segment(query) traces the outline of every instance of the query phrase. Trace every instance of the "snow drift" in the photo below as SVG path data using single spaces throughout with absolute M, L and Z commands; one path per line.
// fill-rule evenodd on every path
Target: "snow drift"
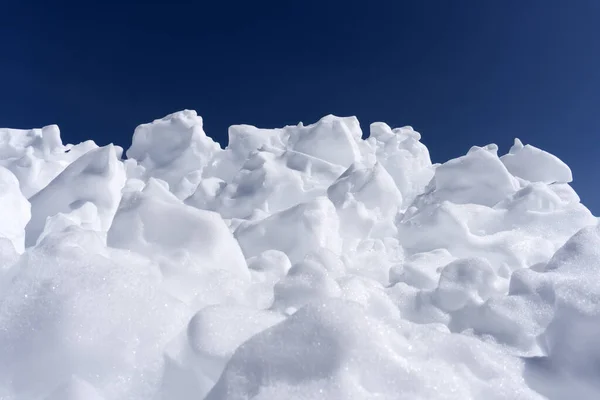
M 469 149 L 465 156 L 433 165 L 419 134 L 410 127 L 394 128 L 374 122 L 365 141 L 357 118 L 325 117 L 316 123 L 265 130 L 242 124 L 229 128 L 229 145 L 225 150 L 205 134 L 201 117 L 189 109 L 137 127 L 125 160 L 120 146 L 98 147 L 93 141 L 63 146 L 57 126 L 31 130 L 0 129 L 0 398 L 4 400 L 270 399 L 600 399 L 600 225 L 570 186 L 572 171 L 555 156 L 515 139 L 515 145 L 502 157 L 494 144 Z

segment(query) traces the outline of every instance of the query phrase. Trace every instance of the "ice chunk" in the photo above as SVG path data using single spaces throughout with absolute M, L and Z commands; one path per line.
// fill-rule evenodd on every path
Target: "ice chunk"
M 0 131 L 1 144 L 0 149 L 0 159 L 5 160 L 21 156 L 26 148 L 31 148 L 39 153 L 47 155 L 54 152 L 60 151 L 64 151 L 62 142 L 60 138 L 60 133 L 57 125 L 49 125 L 39 129 L 26 130 L 2 128 Z
M 531 182 L 558 183 L 568 183 L 572 181 L 572 174 L 570 168 L 556 156 L 528 144 L 524 146 L 519 139 L 515 139 L 515 143 L 511 148 L 508 154 L 501 157 L 501 160 L 511 174 Z
M 53 241 L 52 236 L 60 236 L 74 229 L 81 228 L 86 231 L 91 231 L 96 233 L 103 238 L 104 238 L 97 207 L 93 203 L 87 202 L 68 213 L 59 213 L 47 218 L 44 229 L 38 238 L 37 242 L 41 243 L 48 238 Z
M 354 164 L 345 172 L 338 179 L 327 191 L 329 198 L 336 207 L 340 221 L 340 233 L 344 239 L 344 249 L 354 249 L 357 244 L 367 237 L 378 238 L 393 236 L 396 230 L 392 220 L 402 206 L 402 197 L 393 180 L 381 164 L 376 163 L 371 167 L 359 164 Z
M 215 163 L 211 169 L 213 175 L 225 181 L 231 181 L 245 162 L 253 152 L 267 148 L 275 149 L 282 151 L 288 148 L 287 144 L 289 137 L 289 130 L 294 127 L 288 127 L 277 129 L 260 129 L 250 125 L 232 125 L 228 131 L 228 146 L 224 151 L 216 155 Z
M 588 209 L 573 198 L 563 200 L 557 190 L 553 189 L 553 185 L 545 185 L 541 183 L 532 183 L 497 205 L 497 209 L 506 209 L 507 212 L 500 214 L 504 217 L 500 222 L 505 226 L 527 234 L 541 237 L 552 242 L 555 251 L 568 239 L 583 227 L 595 224 L 597 220 Z
M 393 178 L 401 194 L 403 200 L 402 209 L 408 208 L 415 198 L 422 192 L 433 176 L 434 170 L 432 166 L 428 149 L 420 141 L 421 135 L 409 126 L 398 128 L 392 130 L 387 124 L 381 122 L 371 123 L 369 141 L 375 147 L 377 161 L 381 163 Z
M 216 198 L 212 200 L 200 200 L 199 205 L 206 204 L 212 204 L 212 208 L 227 218 L 250 218 L 255 217 L 257 211 L 272 214 L 324 195 L 328 186 L 343 172 L 343 168 L 316 158 L 290 150 L 282 151 L 275 149 L 264 149 L 251 153 L 241 169 L 227 185 L 220 184 L 219 190 L 215 190 Z M 193 205 L 197 201 L 192 198 L 186 202 Z M 205 185 L 201 184 L 197 191 L 204 191 Z M 205 198 L 204 193 L 194 197 Z
M 200 181 L 196 186 L 194 192 L 185 199 L 185 203 L 199 209 L 212 210 L 216 210 L 217 206 L 215 205 L 217 197 L 221 194 L 221 191 L 228 185 L 222 180 L 215 177 L 211 177 Z
M 496 205 L 496 208 L 503 208 L 510 209 L 512 212 L 521 214 L 532 211 L 542 213 L 548 213 L 563 208 L 563 201 L 560 196 L 547 185 L 540 183 L 532 183 L 517 192 Z
M 434 178 L 435 190 L 434 194 L 438 200 L 447 200 L 459 204 L 471 203 L 492 206 L 515 192 L 519 187 L 518 183 L 511 175 L 495 153 L 482 148 L 474 147 L 464 156 L 448 161 L 436 169 Z
M 31 219 L 26 228 L 26 246 L 33 246 L 44 229 L 47 217 L 60 213 L 67 213 L 87 202 L 93 203 L 97 209 L 102 232 L 108 232 L 121 198 L 121 190 L 125 183 L 125 174 L 123 166 L 117 157 L 114 146 L 110 145 L 88 152 L 71 164 L 45 188 L 30 199 L 32 214 Z
M 204 134 L 202 118 L 193 110 L 185 110 L 168 115 L 163 118 L 147 124 L 143 124 L 137 127 L 134 133 L 131 146 L 127 151 L 127 157 L 135 159 L 145 168 L 147 177 L 159 178 L 167 182 L 170 187 L 174 187 L 189 173 L 195 171 L 201 171 L 209 165 L 216 153 L 220 152 L 220 146 Z
M 6 238 L 11 242 L 17 252 L 21 253 L 24 251 L 25 237 L 25 227 L 29 221 L 31 216 L 31 207 L 28 201 L 22 194 L 19 188 L 19 183 L 15 175 L 5 168 L 0 166 L 0 238 Z
M 208 282 L 217 283 L 222 277 L 220 270 L 231 275 L 230 282 L 233 277 L 242 281 L 249 281 L 250 275 L 240 247 L 220 215 L 210 211 L 200 210 L 185 205 L 157 181 L 151 180 L 142 192 L 133 192 L 125 194 L 108 235 L 108 244 L 113 247 L 131 250 L 147 256 L 160 264 L 171 283 L 174 295 L 191 302 L 191 296 L 196 296 L 202 287 L 209 286 Z
M 216 155 L 214 164 L 211 168 L 211 174 L 227 182 L 231 181 L 246 160 L 257 150 L 264 151 L 268 149 L 275 152 L 290 151 L 303 154 L 311 158 L 346 168 L 356 161 L 366 160 L 369 152 L 368 146 L 361 139 L 361 130 L 358 121 L 355 117 L 338 117 L 329 114 L 314 124 L 305 126 L 301 124 L 275 129 L 260 129 L 250 125 L 234 125 L 229 128 L 229 145 L 225 151 Z M 334 152 L 327 149 L 336 148 Z
M 259 255 L 264 251 L 272 249 L 281 251 L 287 254 L 293 264 L 302 260 L 306 254 L 321 247 L 328 248 L 338 255 L 341 249 L 341 242 L 339 234 L 339 220 L 333 204 L 325 197 L 320 197 L 312 201 L 298 205 L 280 212 L 260 221 L 243 224 L 235 231 L 235 236 L 239 242 L 244 254 L 247 258 Z
M 185 302 L 195 309 L 211 304 L 218 304 L 227 300 L 239 302 L 243 299 L 250 277 L 241 249 L 221 216 L 214 212 L 195 209 L 184 204 L 166 189 L 165 183 L 152 178 L 141 192 L 126 193 L 108 235 L 109 246 L 130 250 L 143 255 L 157 262 L 165 275 L 165 289 L 175 297 Z
M 337 208 L 345 208 L 346 205 L 353 200 L 360 202 L 365 205 L 367 209 L 375 211 L 379 218 L 385 218 L 389 219 L 395 216 L 402 204 L 402 195 L 398 190 L 392 178 L 380 163 L 376 163 L 372 167 L 356 164 L 352 164 L 327 191 L 330 199 Z
M 563 202 L 547 185 L 536 183 L 512 194 L 491 208 L 473 204 L 455 204 L 448 201 L 437 203 L 435 192 L 420 199 L 420 207 L 404 215 L 397 223 L 399 239 L 409 254 L 431 251 L 437 249 L 446 249 L 456 258 L 466 258 L 474 256 L 487 258 L 499 274 L 502 270 L 515 270 L 548 261 L 554 252 L 572 235 L 580 229 L 597 221 L 586 208 L 579 203 Z M 501 275 L 508 277 L 506 271 Z
M 331 115 L 324 117 L 315 124 L 297 128 L 299 132 L 290 138 L 290 147 L 294 150 L 347 168 L 354 162 L 361 161 L 362 157 L 359 145 L 362 134 L 358 120 L 354 117 L 341 118 Z
M 84 154 L 98 147 L 91 140 L 75 145 L 63 145 L 61 140 L 58 126 L 50 125 L 40 129 L 24 130 L 0 128 L 0 164 L 13 172 L 18 178 L 21 190 L 25 197 L 29 198 L 42 189 L 71 163 Z

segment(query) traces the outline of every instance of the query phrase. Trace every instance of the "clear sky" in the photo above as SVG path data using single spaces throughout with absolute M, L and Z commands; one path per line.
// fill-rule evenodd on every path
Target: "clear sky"
M 501 153 L 508 151 L 514 136 L 557 155 L 571 166 L 575 180 L 573 184 L 585 204 L 598 216 L 600 212 L 600 192 L 598 185 L 600 138 L 600 1 L 596 0 L 477 0 L 351 1 L 205 2 L 108 2 L 0 1 L 0 126 L 28 128 L 58 123 L 65 142 L 78 142 L 90 138 L 103 145 L 112 142 L 128 148 L 135 126 L 184 108 L 194 109 L 204 117 L 206 133 L 225 145 L 228 125 L 246 123 L 264 127 L 278 127 L 299 122 L 310 123 L 327 114 L 358 116 L 365 131 L 372 121 L 384 121 L 394 126 L 411 125 L 421 133 L 435 163 L 465 154 L 472 145 L 499 144 Z

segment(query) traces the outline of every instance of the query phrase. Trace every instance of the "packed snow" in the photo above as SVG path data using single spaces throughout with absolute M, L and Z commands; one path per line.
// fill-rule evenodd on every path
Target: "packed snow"
M 600 224 L 571 188 L 572 172 L 559 158 L 517 139 L 507 154 L 499 156 L 496 144 L 470 148 L 464 156 L 434 165 L 418 133 L 408 126 L 393 129 L 384 123 L 372 123 L 366 140 L 356 117 L 326 116 L 315 124 L 269 129 L 240 125 L 229 128 L 229 146 L 224 149 L 204 133 L 202 117 L 189 109 L 137 127 L 129 150 L 112 145 L 99 147 L 93 141 L 63 146 L 57 125 L 32 130 L 0 129 L 0 400 L 39 400 L 446 399 L 600 399 Z

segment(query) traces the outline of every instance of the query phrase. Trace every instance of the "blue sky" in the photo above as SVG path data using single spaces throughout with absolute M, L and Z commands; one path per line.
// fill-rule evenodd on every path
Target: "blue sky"
M 394 126 L 411 125 L 421 132 L 435 163 L 465 154 L 472 145 L 499 144 L 501 153 L 507 152 L 515 137 L 556 154 L 573 168 L 575 189 L 595 215 L 600 215 L 600 196 L 597 176 L 600 166 L 600 2 L 596 0 L 524 0 L 482 1 L 472 0 L 336 2 L 310 1 L 252 2 L 147 2 L 3 2 L 0 6 L 0 126 L 27 128 L 59 123 L 64 142 L 77 142 L 91 138 L 100 144 L 115 143 L 127 148 L 135 126 L 184 108 L 197 110 L 204 118 L 207 133 L 224 144 L 229 124 L 246 123 L 268 128 L 316 120 L 326 114 L 357 115 L 366 131 L 370 122 L 383 120 Z

